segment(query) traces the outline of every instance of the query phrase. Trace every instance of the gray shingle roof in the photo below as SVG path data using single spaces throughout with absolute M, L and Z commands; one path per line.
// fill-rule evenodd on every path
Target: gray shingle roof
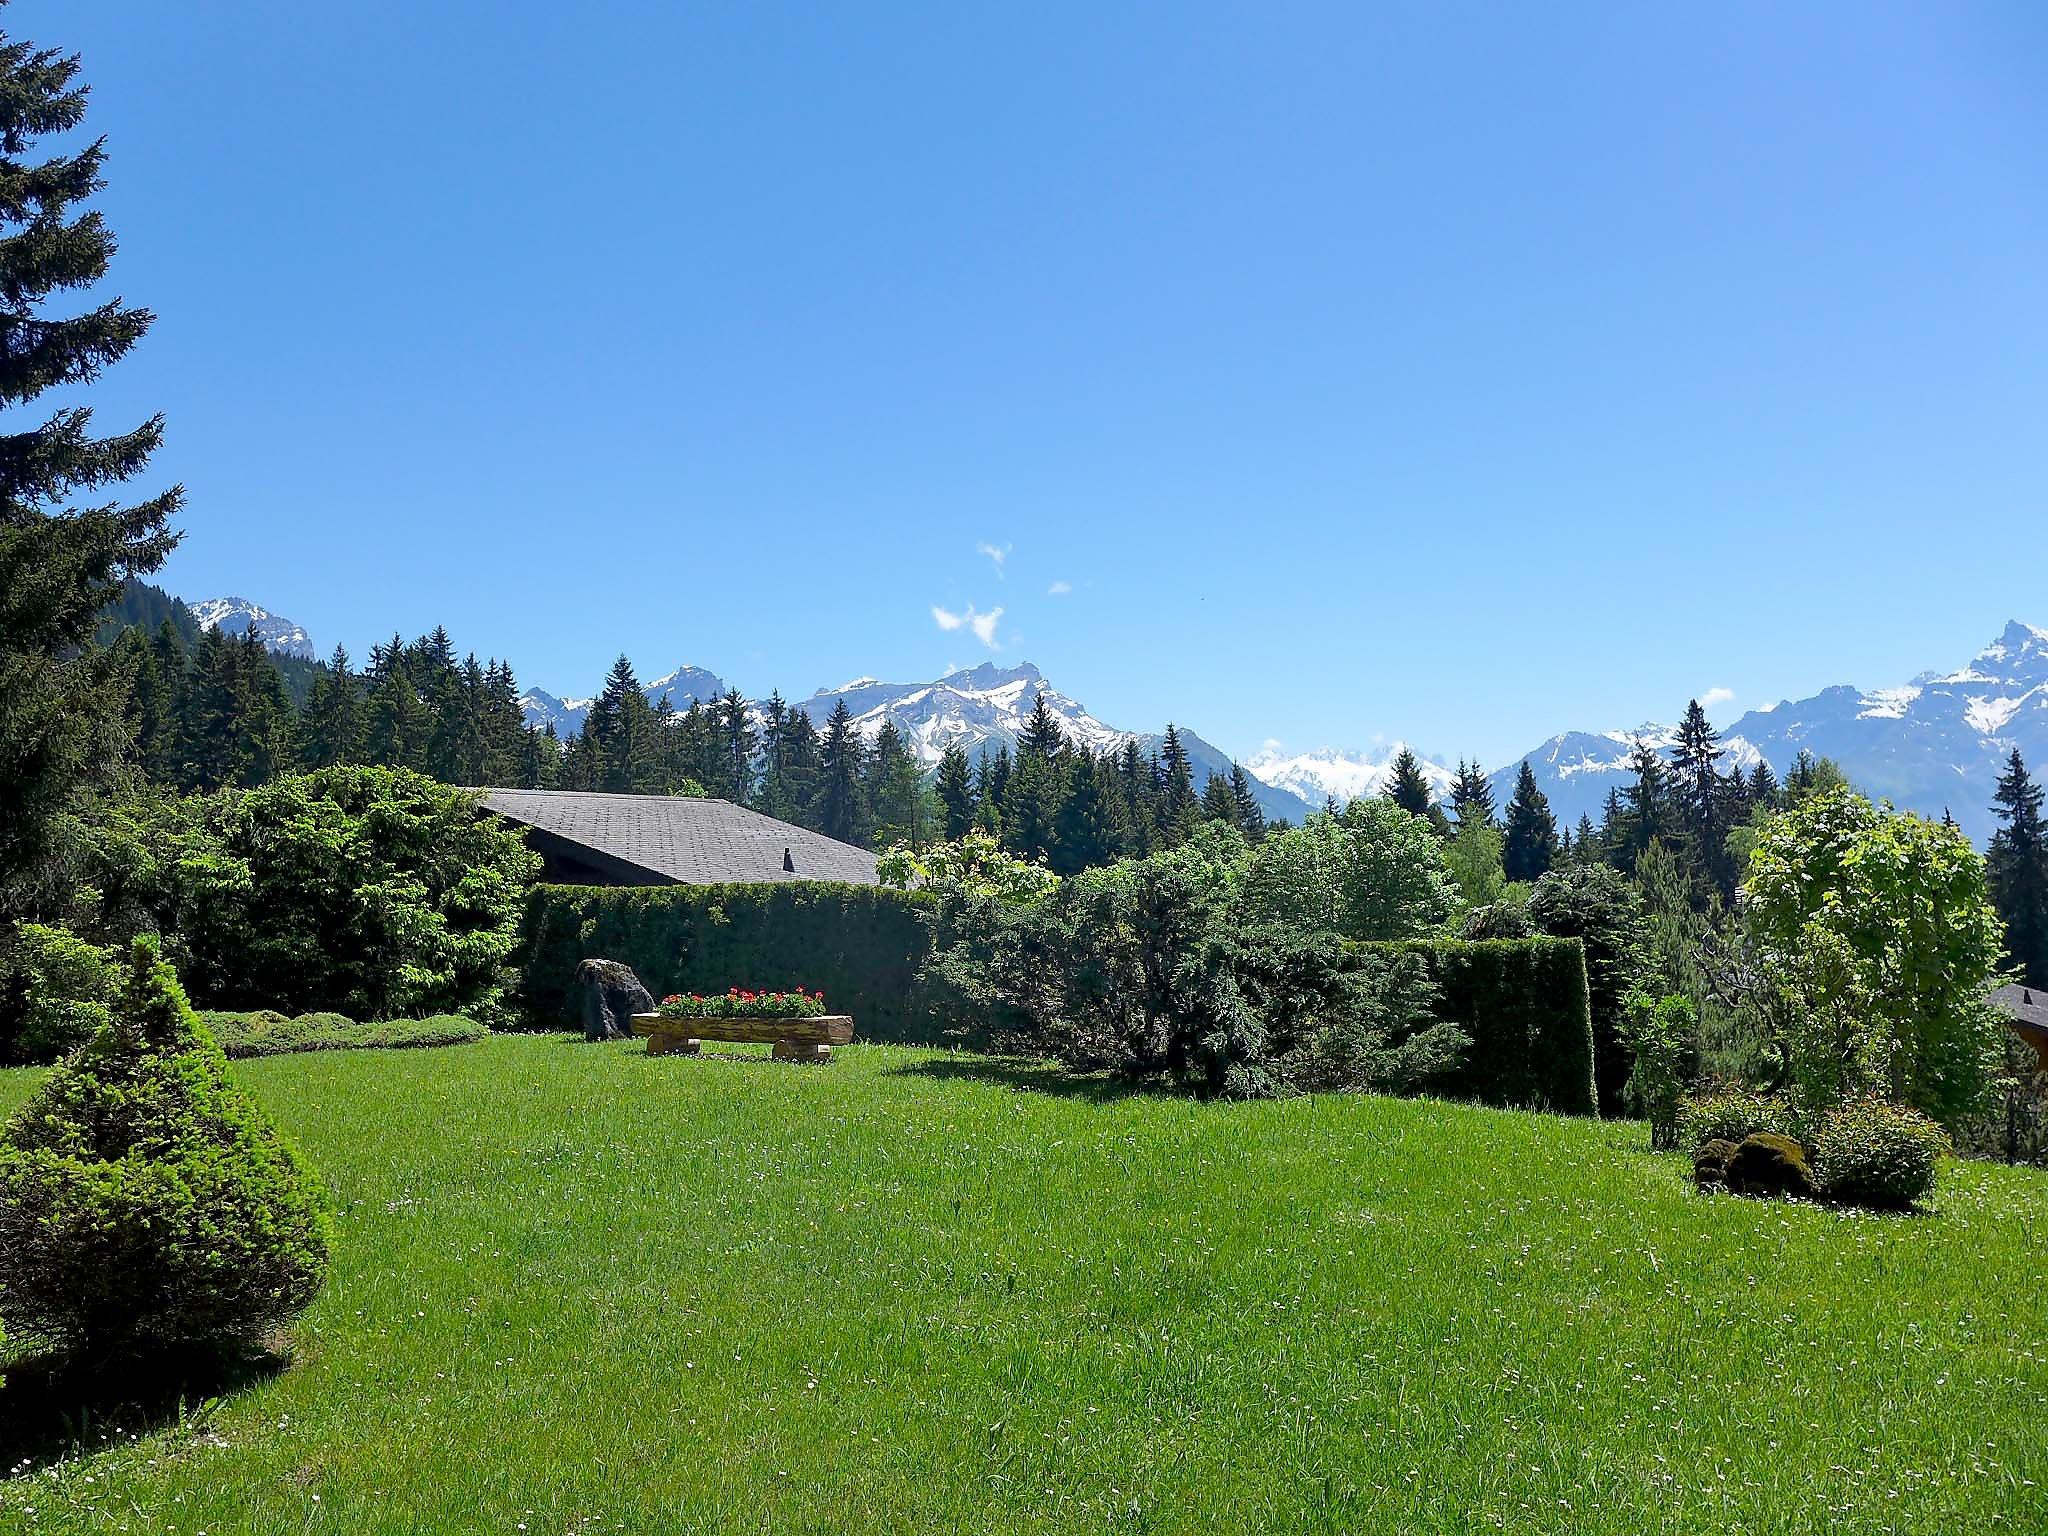
M 2018 985 L 2007 985 L 1992 991 L 1989 999 L 2013 1019 L 2041 1030 L 2048 1030 L 2048 989 L 2031 989 Z
M 869 852 L 719 799 L 554 791 L 494 789 L 483 793 L 482 804 L 501 816 L 680 883 L 766 882 L 808 879 L 876 885 L 876 857 Z M 784 869 L 785 849 L 795 871 Z

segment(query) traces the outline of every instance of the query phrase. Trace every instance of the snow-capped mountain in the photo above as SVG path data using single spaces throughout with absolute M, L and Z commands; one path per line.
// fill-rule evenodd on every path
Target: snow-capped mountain
M 1634 780 L 1628 764 L 1639 742 L 1668 757 L 1679 739 L 1677 726 L 1647 722 L 1632 729 L 1595 733 L 1572 730 L 1553 737 L 1525 756 L 1559 823 L 1569 830 L 1582 814 L 1600 822 L 1609 788 L 1621 788 Z M 1740 735 L 1732 732 L 1722 735 L 1723 771 L 1736 766 L 1748 771 L 1763 756 L 1757 747 Z M 1513 794 L 1522 758 L 1517 758 L 1488 777 L 1497 805 L 1504 808 Z
M 1093 717 L 1079 703 L 1050 685 L 1035 666 L 1027 662 L 1007 669 L 989 662 L 924 683 L 890 683 L 865 675 L 794 703 L 822 729 L 840 701 L 846 704 L 857 732 L 871 742 L 887 720 L 893 722 L 921 766 L 933 769 L 948 746 L 957 743 L 970 757 L 1015 747 L 1041 692 L 1067 738 L 1103 755 L 1135 740 L 1142 754 L 1159 750 L 1161 734 L 1121 731 Z M 593 699 L 561 697 L 531 689 L 520 698 L 528 725 L 538 727 L 552 720 L 559 736 L 578 735 Z M 707 702 L 727 691 L 720 678 L 700 668 L 683 667 L 643 687 L 652 704 L 666 692 L 681 711 L 694 699 Z M 1232 759 L 1191 731 L 1180 732 L 1198 790 L 1212 774 L 1229 775 Z M 1253 779 L 1254 793 L 1268 816 L 1299 820 L 1306 807 L 1296 796 Z M 759 700 L 748 706 L 758 729 L 764 717 Z
M 1339 805 L 1381 793 L 1389 783 L 1393 763 L 1405 745 L 1396 741 L 1380 755 L 1325 749 L 1290 755 L 1271 743 L 1243 765 L 1260 781 L 1295 798 L 1304 810 L 1320 810 L 1333 798 Z M 1451 768 L 1415 753 L 1436 800 L 1447 800 L 1455 776 Z
M 269 651 L 307 659 L 317 659 L 310 636 L 304 628 L 243 598 L 230 596 L 206 599 L 187 605 L 201 627 L 235 637 L 253 631 Z
M 2048 762 L 2048 631 L 2015 621 L 1959 670 L 1923 674 L 1907 685 L 1864 690 L 1847 684 L 1829 687 L 1809 698 L 1747 712 L 1722 734 L 1725 763 L 1751 768 L 1761 757 L 1782 776 L 1803 750 L 1837 761 L 1858 789 L 1933 818 L 1948 812 L 1981 845 L 1997 827 L 1989 806 L 1997 774 L 2015 746 L 2032 763 Z M 1627 759 L 1638 737 L 1666 750 L 1676 738 L 1671 727 L 1647 726 L 1632 732 L 1565 732 L 1526 755 L 1559 820 L 1570 825 L 1583 813 L 1598 820 L 1608 791 L 1630 782 Z M 1498 798 L 1504 805 L 1521 759 L 1516 759 L 1491 777 Z
M 868 676 L 820 692 L 796 704 L 821 727 L 843 699 L 861 736 L 872 741 L 886 719 L 893 721 L 914 755 L 925 768 L 935 766 L 948 745 L 958 744 L 970 757 L 1015 747 L 1041 692 L 1067 739 L 1099 755 L 1120 750 L 1132 740 L 1147 755 L 1161 747 L 1162 734 L 1122 731 L 1093 718 L 1079 703 L 1047 683 L 1038 668 L 1027 662 L 1008 669 L 988 662 L 926 683 L 887 683 Z M 1199 790 L 1212 774 L 1229 775 L 1232 759 L 1190 730 L 1179 731 Z M 1254 794 L 1267 816 L 1300 820 L 1304 810 L 1302 801 L 1253 777 Z
M 641 688 L 650 705 L 658 707 L 665 695 L 678 712 L 687 711 L 693 702 L 708 703 L 726 693 L 726 686 L 718 676 L 696 666 L 680 665 Z M 519 700 L 527 727 L 540 728 L 552 722 L 558 736 L 565 738 L 579 734 L 594 698 L 564 698 L 534 688 L 522 694 Z

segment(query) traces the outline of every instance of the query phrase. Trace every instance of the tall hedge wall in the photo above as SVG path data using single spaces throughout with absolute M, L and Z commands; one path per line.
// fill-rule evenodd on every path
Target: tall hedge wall
M 799 986 L 825 992 L 828 1008 L 852 1015 L 858 1039 L 921 1043 L 930 1036 L 915 995 L 914 978 L 925 957 L 929 939 L 917 915 L 920 898 L 875 887 L 795 880 L 787 883 L 622 888 L 538 885 L 529 892 L 516 962 L 522 977 L 519 1002 L 533 1027 L 580 1027 L 574 972 L 581 959 L 598 956 L 629 964 L 657 998 L 673 992 L 722 992 L 733 986 L 761 989 Z
M 1440 991 L 1439 1017 L 1459 1024 L 1473 1039 L 1461 1070 L 1431 1087 L 1445 1095 L 1510 1107 L 1532 1107 L 1573 1114 L 1598 1114 L 1594 1075 L 1594 1043 L 1584 951 L 1579 939 L 1542 938 L 1478 941 L 1422 940 L 1360 947 L 1415 952 L 1426 956 Z

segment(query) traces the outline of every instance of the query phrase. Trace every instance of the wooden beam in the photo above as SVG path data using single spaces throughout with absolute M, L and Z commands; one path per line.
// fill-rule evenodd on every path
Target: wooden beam
M 633 1031 L 652 1040 L 659 1038 L 697 1039 L 733 1043 L 791 1043 L 809 1045 L 845 1045 L 853 1040 L 853 1022 L 850 1016 L 823 1016 L 799 1018 L 697 1018 L 675 1019 L 656 1014 L 633 1015 Z M 661 1054 L 651 1047 L 650 1054 Z

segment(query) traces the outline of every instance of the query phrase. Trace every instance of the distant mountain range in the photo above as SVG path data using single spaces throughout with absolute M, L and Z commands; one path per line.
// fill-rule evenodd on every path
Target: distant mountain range
M 217 597 L 191 603 L 187 606 L 201 627 L 235 637 L 253 631 L 271 651 L 308 660 L 318 659 L 310 637 L 304 628 L 245 599 L 237 597 Z
M 1990 807 L 1996 775 L 2015 746 L 2038 771 L 2048 767 L 2048 631 L 2016 621 L 1961 668 L 1924 673 L 1908 685 L 1864 690 L 1848 684 L 1746 713 L 1721 735 L 1726 766 L 1749 768 L 1766 759 L 1781 777 L 1803 750 L 1837 761 L 1859 789 L 1934 818 L 1947 812 L 1980 845 L 1997 829 Z M 1676 726 L 1650 723 L 1628 730 L 1562 732 L 1490 775 L 1497 800 L 1504 807 L 1525 757 L 1561 823 L 1569 825 L 1585 814 L 1599 821 L 1608 791 L 1632 782 L 1628 761 L 1636 741 L 1667 752 L 1676 739 Z M 1324 752 L 1284 759 L 1270 752 L 1247 762 L 1248 769 L 1293 788 L 1339 794 L 1377 790 L 1389 756 Z M 1441 762 L 1424 765 L 1437 783 Z
M 1948 812 L 1980 844 L 1996 829 L 1989 807 L 1997 772 L 2015 746 L 2039 769 L 2048 769 L 2048 631 L 2013 620 L 1994 641 L 1957 670 L 1926 672 L 1907 685 L 1869 690 L 1843 685 L 1745 714 L 1723 733 L 1724 767 L 1767 761 L 1782 776 L 1802 750 L 1838 761 L 1858 788 L 1933 817 Z M 842 699 L 869 740 L 891 719 L 923 765 L 934 766 L 947 745 L 958 742 L 970 755 L 1014 744 L 1041 691 L 1070 738 L 1103 753 L 1135 740 L 1143 753 L 1158 748 L 1160 733 L 1126 731 L 1096 719 L 1027 662 L 1007 669 L 988 663 L 927 682 L 891 683 L 865 676 L 794 702 L 821 726 Z M 1600 815 L 1609 790 L 1629 783 L 1628 760 L 1637 741 L 1667 752 L 1676 739 L 1676 727 L 1649 722 L 1634 729 L 1562 732 L 1491 774 L 1498 803 L 1505 805 L 1525 757 L 1562 824 Z M 1401 743 L 1367 752 L 1326 749 L 1290 754 L 1272 745 L 1244 761 L 1266 815 L 1298 820 L 1310 810 L 1382 791 Z M 219 598 L 189 605 L 199 623 L 233 634 L 253 629 L 273 650 L 296 657 L 315 655 L 305 629 L 242 598 Z M 685 664 L 644 685 L 651 704 L 667 695 L 679 711 L 723 695 L 727 685 L 713 672 Z M 529 725 L 552 723 L 562 737 L 579 733 L 592 699 L 563 697 L 535 689 L 520 698 Z M 1211 773 L 1229 773 L 1232 759 L 1197 734 L 1182 728 L 1199 787 Z M 1442 758 L 1416 751 L 1438 797 L 1447 797 L 1454 774 Z

